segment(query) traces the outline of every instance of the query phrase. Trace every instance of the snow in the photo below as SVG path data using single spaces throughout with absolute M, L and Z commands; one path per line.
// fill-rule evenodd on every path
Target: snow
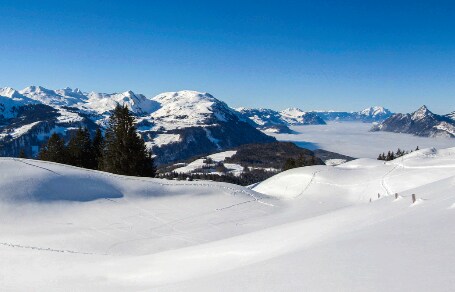
M 198 169 L 202 168 L 206 163 L 204 164 L 205 158 L 200 158 L 202 159 L 197 159 L 190 163 L 182 167 L 175 169 L 174 172 L 179 173 L 191 173 Z M 233 150 L 227 151 L 217 153 L 207 156 L 207 157 L 212 159 L 215 162 L 224 162 L 226 158 L 229 158 L 236 154 L 237 150 Z M 227 171 L 235 175 L 240 175 L 243 171 L 243 167 L 237 164 L 225 163 L 224 166 L 229 170 Z M 211 171 L 210 174 L 220 174 L 215 171 Z
M 34 122 L 17 128 L 14 128 L 12 132 L 1 133 L 0 136 L 2 138 L 3 138 L 8 135 L 13 136 L 11 137 L 16 138 L 22 135 L 30 130 L 36 125 L 40 123 L 41 122 Z
M 149 146 L 155 145 L 159 147 L 163 145 L 165 145 L 178 142 L 181 141 L 180 135 L 178 134 L 157 134 L 152 143 L 148 142 L 151 145 Z
M 16 109 L 22 106 L 37 103 L 33 100 L 28 98 L 21 94 L 17 91 L 9 87 L 0 88 L 0 114 L 6 119 L 11 118 L 16 116 Z
M 235 116 L 234 110 L 230 109 L 226 104 L 216 99 L 211 94 L 187 90 L 176 92 L 168 92 L 160 94 L 151 99 L 153 101 L 159 104 L 160 107 L 149 116 L 156 121 L 159 126 L 168 130 L 175 129 L 198 126 L 206 126 L 216 122 L 226 122 L 229 118 L 229 116 Z
M 455 137 L 455 126 L 446 122 L 441 122 L 439 125 L 435 126 L 436 129 L 447 132 L 449 135 L 447 135 L 447 137 L 450 137 L 450 134 Z
M 381 106 L 374 106 L 365 109 L 359 112 L 360 116 L 361 115 L 372 117 L 375 117 L 381 115 L 385 115 L 390 114 L 390 111 Z
M 281 115 L 281 119 L 287 123 L 289 125 L 296 125 L 309 123 L 306 120 L 308 114 L 310 115 L 313 113 L 309 113 L 305 112 L 298 108 L 288 108 L 284 110 L 283 109 L 280 113 Z
M 131 91 L 125 91 L 127 92 L 110 94 L 102 93 L 93 93 L 88 94 L 88 100 L 87 104 L 83 105 L 84 108 L 95 111 L 100 114 L 107 114 L 118 105 L 116 104 L 125 105 L 132 111 L 139 114 L 149 114 L 153 112 L 159 108 L 159 104 L 151 100 L 140 94 L 136 94 Z
M 59 291 L 65 290 L 96 291 L 267 291 L 449 291 L 455 290 L 454 243 L 455 197 L 455 148 L 437 150 L 429 147 L 387 163 L 371 159 L 360 159 L 337 166 L 316 166 L 294 169 L 279 174 L 250 189 L 224 183 L 206 182 L 183 182 L 120 176 L 39 161 L 5 158 L 0 159 L 0 290 Z M 412 204 L 411 194 L 416 194 L 418 203 Z M 225 154 L 217 154 L 214 159 L 222 159 Z M 397 191 L 401 200 L 393 198 Z
M 419 146 L 420 148 L 433 147 L 440 148 L 455 147 L 455 139 L 440 137 L 436 138 L 430 137 L 419 137 L 408 134 L 385 132 L 369 132 L 373 124 L 356 122 L 344 122 L 342 123 L 330 122 L 326 125 L 292 126 L 289 128 L 298 134 L 269 134 L 281 141 L 291 141 L 302 147 L 312 150 L 317 149 L 322 149 L 354 157 L 358 157 L 377 158 L 379 154 L 390 150 L 395 151 L 399 148 L 403 150 L 412 150 Z
M 82 117 L 77 113 L 72 112 L 67 110 L 67 109 L 60 107 L 55 107 L 59 112 L 60 114 L 61 115 L 57 117 L 58 122 L 62 123 L 66 123 L 77 122 L 83 121 L 83 117 Z
M 327 165 L 334 166 L 342 164 L 346 162 L 346 160 L 344 159 L 329 159 L 324 161 L 324 163 Z

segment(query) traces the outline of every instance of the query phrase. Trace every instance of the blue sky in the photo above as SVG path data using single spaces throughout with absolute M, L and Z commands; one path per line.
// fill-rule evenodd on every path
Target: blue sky
M 444 113 L 455 110 L 455 5 L 448 1 L 190 1 L 0 1 L 1 16 L 0 21 L 0 86 L 9 86 L 20 89 L 29 85 L 40 85 L 51 88 L 78 87 L 86 91 L 114 92 L 130 90 L 152 96 L 161 92 L 188 89 L 208 92 L 232 106 L 267 107 L 277 109 L 294 106 L 307 110 L 320 109 L 355 110 L 371 105 L 384 105 L 398 112 L 412 111 L 424 103 L 437 113 Z

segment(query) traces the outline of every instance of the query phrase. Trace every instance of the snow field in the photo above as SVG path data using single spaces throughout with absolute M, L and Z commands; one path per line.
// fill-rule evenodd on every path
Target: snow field
M 455 287 L 455 259 L 453 223 L 455 219 L 455 148 L 441 149 L 424 149 L 387 163 L 371 159 L 359 159 L 336 166 L 317 166 L 295 169 L 281 173 L 255 186 L 253 190 L 229 184 L 209 182 L 182 182 L 120 176 L 38 161 L 0 158 L 0 290 L 93 291 L 105 290 L 122 291 L 211 291 L 221 289 L 229 291 L 453 291 Z M 412 205 L 411 194 L 416 194 L 418 201 Z

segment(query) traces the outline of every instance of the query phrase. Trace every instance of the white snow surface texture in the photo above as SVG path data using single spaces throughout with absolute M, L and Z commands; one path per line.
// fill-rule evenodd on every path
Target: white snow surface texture
M 429 148 L 414 152 L 391 162 L 384 162 L 371 159 L 359 159 L 336 166 L 317 166 L 300 168 L 281 173 L 257 185 L 253 190 L 229 184 L 203 181 L 183 182 L 121 176 L 40 161 L 0 157 L 0 291 L 455 291 L 455 227 L 455 148 L 438 150 Z M 417 201 L 412 204 L 411 195 L 416 193 Z

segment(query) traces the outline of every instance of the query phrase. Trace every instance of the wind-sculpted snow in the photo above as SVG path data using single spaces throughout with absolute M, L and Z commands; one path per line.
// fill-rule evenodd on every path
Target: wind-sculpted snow
M 121 176 L 45 162 L 5 158 L 0 160 L 0 290 L 5 291 L 61 291 L 65 290 L 88 291 L 246 291 L 454 291 L 455 285 L 453 263 L 455 259 L 453 223 L 455 219 L 455 148 L 437 150 L 430 147 L 388 162 L 360 158 L 337 166 L 316 166 L 289 170 L 261 183 L 252 190 L 228 184 L 203 181 L 188 182 Z M 411 201 L 414 193 L 417 202 Z

